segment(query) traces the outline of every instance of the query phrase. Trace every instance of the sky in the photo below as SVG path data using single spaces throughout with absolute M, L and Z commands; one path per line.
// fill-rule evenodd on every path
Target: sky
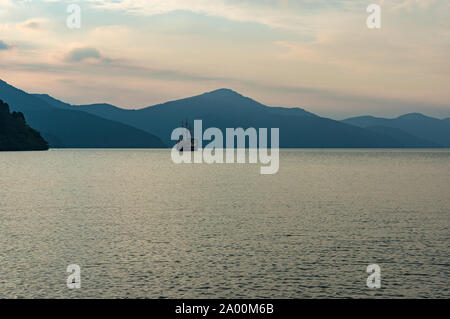
M 394 117 L 405 113 L 418 112 L 441 118 L 450 116 L 450 0 L 169 0 L 96 0 L 74 1 L 40 0 L 0 0 L 0 79 L 28 92 L 49 94 L 71 104 L 110 103 L 120 107 L 133 109 L 199 94 L 221 88 L 230 88 L 267 105 L 304 108 L 314 113 L 338 119 L 359 115 Z M 381 29 L 369 29 L 366 24 L 369 14 L 366 10 L 372 2 L 381 6 Z M 76 3 L 81 7 L 81 29 L 72 29 L 67 27 L 68 5 Z

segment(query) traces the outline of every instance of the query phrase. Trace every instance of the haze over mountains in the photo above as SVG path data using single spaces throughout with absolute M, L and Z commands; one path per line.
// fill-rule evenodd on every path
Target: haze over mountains
M 450 123 L 449 119 L 440 120 L 417 113 L 410 113 L 394 119 L 378 118 L 370 116 L 355 117 L 344 120 L 344 123 L 379 132 L 385 132 L 400 140 L 403 138 L 399 135 L 406 136 L 406 135 L 413 136 L 420 138 L 421 143 L 415 145 L 405 141 L 407 147 L 421 147 L 432 146 L 432 144 L 443 147 L 450 147 Z
M 175 144 L 170 139 L 172 130 L 180 125 L 182 120 L 203 119 L 203 128 L 216 127 L 221 129 L 241 127 L 270 128 L 275 127 L 280 128 L 280 147 L 289 148 L 390 148 L 413 147 L 450 147 L 450 119 L 440 120 L 417 114 L 406 115 L 395 119 L 385 119 L 369 117 L 361 117 L 338 121 L 321 117 L 299 108 L 287 108 L 266 106 L 229 89 L 222 89 L 183 99 L 169 102 L 137 110 L 122 109 L 109 104 L 98 104 L 75 106 L 65 103 L 45 94 L 29 94 L 0 81 L 0 98 L 9 103 L 12 109 L 21 111 L 29 121 L 30 125 L 40 131 L 53 147 L 111 147 L 122 148 L 145 147 L 163 147 Z
M 64 109 L 56 107 L 35 96 L 15 88 L 0 80 L 0 98 L 9 104 L 12 111 L 19 111 L 23 113 L 29 125 L 40 132 L 46 141 L 53 147 L 82 148 L 154 148 L 165 147 L 165 144 L 157 137 L 151 134 L 127 125 L 118 122 L 114 122 L 88 113 L 68 108 Z
M 399 144 L 390 138 L 370 131 L 336 121 L 319 117 L 300 108 L 276 108 L 268 107 L 228 89 L 222 89 L 196 96 L 169 102 L 138 110 L 125 110 L 109 105 L 102 104 L 83 106 L 74 106 L 75 109 L 80 110 L 115 121 L 119 121 L 157 135 L 167 144 L 174 144 L 170 139 L 172 130 L 180 125 L 181 121 L 187 118 L 191 121 L 195 119 L 202 119 L 204 128 L 211 127 L 216 127 L 221 129 L 241 127 L 271 128 L 273 127 L 280 128 L 280 147 L 288 148 L 303 147 L 395 147 Z

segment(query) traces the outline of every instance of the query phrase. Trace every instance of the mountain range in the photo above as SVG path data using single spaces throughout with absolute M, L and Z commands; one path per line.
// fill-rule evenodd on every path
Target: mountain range
M 9 104 L 11 110 L 23 113 L 29 125 L 40 132 L 46 141 L 54 148 L 62 147 L 67 148 L 157 148 L 166 146 L 159 138 L 149 133 L 121 123 L 112 121 L 84 112 L 73 109 L 64 109 L 58 108 L 46 102 L 37 96 L 29 94 L 10 85 L 0 80 L 0 99 Z
M 399 140 L 404 140 L 407 147 L 433 146 L 450 147 L 450 120 L 448 119 L 441 120 L 423 115 L 419 113 L 411 113 L 392 119 L 380 118 L 369 116 L 354 117 L 344 120 L 344 123 L 375 131 L 380 132 L 385 132 L 398 139 Z M 421 139 L 410 145 L 410 136 L 414 136 Z
M 45 94 L 30 94 L 13 87 L 5 82 L 0 81 L 0 98 L 9 103 L 12 109 L 23 112 L 31 126 L 40 131 L 52 147 L 108 147 L 123 148 L 146 147 L 166 147 L 175 144 L 170 139 L 172 130 L 180 126 L 181 121 L 188 119 L 191 123 L 196 119 L 203 119 L 203 128 L 214 127 L 224 129 L 230 127 L 280 128 L 280 147 L 287 148 L 391 148 L 414 147 L 450 147 L 450 119 L 441 120 L 418 114 L 408 114 L 395 119 L 385 119 L 366 116 L 337 121 L 319 116 L 300 108 L 269 107 L 229 89 L 221 89 L 184 99 L 169 102 L 136 110 L 123 109 L 109 104 L 71 105 Z

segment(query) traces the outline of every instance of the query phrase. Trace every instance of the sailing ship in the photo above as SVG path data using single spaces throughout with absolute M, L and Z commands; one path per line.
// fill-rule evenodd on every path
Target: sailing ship
M 176 149 L 180 152 L 188 152 L 197 151 L 198 149 L 198 142 L 194 137 L 193 139 L 193 134 L 191 128 L 190 128 L 188 120 L 187 119 L 184 123 L 182 120 L 182 125 L 181 127 L 186 129 L 189 134 L 185 134 L 181 137 L 180 138 L 176 145 Z

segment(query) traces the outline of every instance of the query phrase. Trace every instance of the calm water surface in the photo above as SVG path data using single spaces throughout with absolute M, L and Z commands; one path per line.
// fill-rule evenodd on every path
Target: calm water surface
M 38 153 L 0 153 L 0 298 L 42 297 L 47 298 L 137 298 L 233 298 L 386 297 L 450 297 L 449 225 L 450 221 L 450 150 L 281 150 L 280 173 L 272 176 L 259 175 L 259 165 L 174 165 L 167 150 L 53 150 Z M 382 267 L 382 288 L 373 292 L 366 287 L 366 266 L 376 263 Z M 66 285 L 68 264 L 81 265 L 82 289 L 70 291 Z

